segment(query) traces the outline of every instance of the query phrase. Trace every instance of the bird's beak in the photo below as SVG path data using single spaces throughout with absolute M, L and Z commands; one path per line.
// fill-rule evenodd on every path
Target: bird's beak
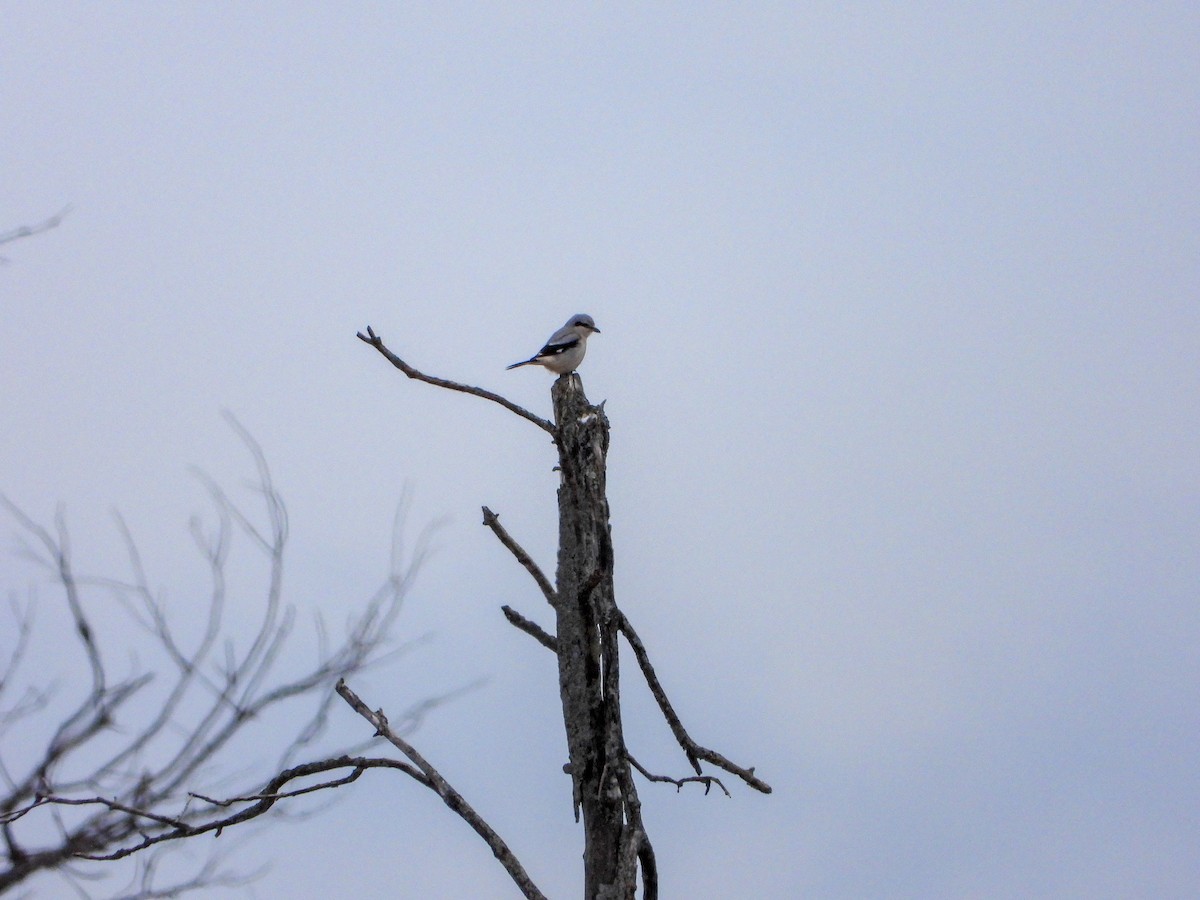
M 591 325 L 591 330 L 596 333 L 600 333 L 600 329 L 598 327 L 592 326 Z

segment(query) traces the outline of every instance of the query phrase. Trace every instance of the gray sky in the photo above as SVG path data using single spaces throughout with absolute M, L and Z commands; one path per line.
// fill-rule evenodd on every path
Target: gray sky
M 549 623 L 535 587 L 478 522 L 486 502 L 545 567 L 554 566 L 553 451 L 541 431 L 493 406 L 406 381 L 353 336 L 368 323 L 415 366 L 494 389 L 546 415 L 550 375 L 529 368 L 505 373 L 574 312 L 591 312 L 601 328 L 581 372 L 592 400 L 607 399 L 618 600 L 636 623 L 691 733 L 774 784 L 770 798 L 734 787 L 734 799 L 648 785 L 641 789 L 666 897 L 1187 897 L 1200 881 L 1200 603 L 1200 379 L 1200 14 L 1194 4 L 755 4 L 751 8 L 561 5 L 60 4 L 6 3 L 0 28 L 0 231 L 74 207 L 55 232 L 6 246 L 0 276 L 0 490 L 43 520 L 65 501 L 81 566 L 119 572 L 110 509 L 123 511 L 181 618 L 199 601 L 186 519 L 206 506 L 193 463 L 235 488 L 253 470 L 219 411 L 230 408 L 264 445 L 292 515 L 289 600 L 336 623 L 383 577 L 396 501 L 412 485 L 411 525 L 446 518 L 400 627 L 432 641 L 361 684 L 370 705 L 396 710 L 431 692 L 486 677 L 487 685 L 434 716 L 415 742 L 497 827 L 550 896 L 574 896 L 581 876 L 552 658 L 500 618 L 503 602 Z M 310 820 L 278 826 L 233 857 L 274 866 L 245 896 L 517 896 L 486 848 L 427 791 L 380 773 Z M 682 774 L 687 767 L 630 671 L 626 716 L 631 749 L 654 770 Z M 34 579 L 4 540 L 3 588 L 23 594 Z M 346 710 L 337 724 L 357 738 L 364 725 Z M 63 883 L 49 878 L 36 895 L 61 897 Z

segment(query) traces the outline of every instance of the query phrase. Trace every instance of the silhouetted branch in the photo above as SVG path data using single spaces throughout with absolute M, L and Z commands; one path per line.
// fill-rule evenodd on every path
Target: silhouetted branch
M 483 524 L 490 528 L 500 541 L 514 556 L 517 560 L 532 576 L 550 605 L 555 606 L 557 599 L 557 595 L 549 580 L 528 553 L 517 543 L 500 523 L 497 515 L 484 505 L 482 509 L 483 517 Z
M 501 608 L 507 620 L 517 628 L 527 633 L 552 652 L 558 653 L 558 646 L 557 639 L 548 633 L 538 625 L 506 605 Z
M 420 771 L 425 779 L 417 779 L 438 794 L 446 805 L 467 822 L 486 843 L 528 900 L 545 900 L 544 896 L 531 879 L 520 862 L 500 837 L 467 802 L 415 748 L 392 730 L 382 710 L 372 711 L 343 680 L 339 680 L 336 690 L 349 705 L 375 728 L 376 735 L 383 737 L 404 754 Z
M 0 703 L 4 700 L 6 694 L 15 681 L 14 676 L 21 666 L 28 648 L 32 631 L 32 602 L 23 610 L 14 599 L 10 605 L 10 610 L 15 623 L 16 633 L 16 641 L 0 674 Z M 15 705 L 7 709 L 0 708 L 0 737 L 8 729 L 27 716 L 35 713 L 44 707 L 48 699 L 47 692 L 27 689 L 23 697 L 17 701 Z
M 56 535 L 52 535 L 49 531 L 31 518 L 5 496 L 0 494 L 0 502 L 42 546 L 49 566 L 53 570 L 64 590 L 76 633 L 82 643 L 92 674 L 92 697 L 97 698 L 104 694 L 104 666 L 92 627 L 82 607 L 80 600 L 78 584 L 71 567 L 69 541 L 66 529 L 64 510 L 60 503 L 55 516 Z M 31 550 L 29 555 L 38 558 Z
M 57 227 L 70 211 L 71 207 L 67 206 L 53 216 L 39 223 L 29 226 L 22 226 L 0 234 L 0 245 L 2 245 L 45 232 Z
M 337 786 L 359 776 L 282 792 L 286 781 L 323 769 L 280 765 L 281 774 L 261 789 L 222 802 L 245 807 L 227 816 L 206 796 L 232 741 L 252 727 L 272 727 L 285 761 L 323 736 L 335 680 L 386 660 L 385 644 L 424 549 L 424 537 L 406 570 L 397 561 L 385 584 L 349 621 L 344 639 L 331 645 L 321 629 L 318 659 L 298 672 L 280 676 L 281 655 L 294 630 L 295 612 L 284 602 L 282 577 L 288 529 L 287 513 L 260 448 L 234 418 L 227 417 L 253 456 L 258 475 L 255 491 L 266 513 L 264 522 L 238 505 L 213 480 L 203 477 L 217 510 L 217 528 L 209 530 L 193 519 L 191 532 L 208 570 L 207 612 L 196 635 L 177 632 L 154 590 L 129 525 L 117 518 L 131 573 L 123 578 L 80 576 L 74 569 L 63 512 L 58 510 L 53 528 L 46 528 L 9 501 L 3 501 L 26 538 L 27 555 L 51 572 L 65 599 L 63 618 L 70 622 L 92 675 L 80 698 L 45 729 L 30 728 L 30 716 L 47 708 L 49 691 L 33 687 L 17 696 L 17 681 L 49 680 L 53 675 L 30 668 L 28 613 L 13 606 L 14 628 L 0 628 L 4 644 L 0 690 L 0 734 L 21 721 L 22 732 L 29 735 L 29 759 L 18 769 L 0 755 L 0 893 L 43 871 L 57 871 L 73 885 L 73 860 L 118 860 L 163 843 L 255 819 L 271 810 L 278 800 Z M 230 549 L 238 536 L 246 538 L 265 564 L 267 576 L 261 616 L 248 635 L 236 641 L 223 622 L 231 587 L 225 575 Z M 150 637 L 138 643 L 139 657 L 159 653 L 159 666 L 114 682 L 108 665 L 112 636 L 138 629 Z M 292 731 L 263 725 L 270 711 L 298 698 L 317 698 L 315 712 L 293 718 Z M 406 724 L 415 725 L 428 711 L 468 686 L 412 706 Z M 112 594 L 106 617 L 96 616 L 96 590 Z M 338 762 L 324 765 L 358 765 L 344 748 Z M 151 896 L 161 888 L 143 885 L 133 896 Z M 140 701 L 153 679 L 158 691 L 144 703 Z M 363 764 L 419 771 L 387 761 Z
M 244 803 L 249 805 L 235 813 L 213 819 L 203 819 L 205 811 L 185 811 L 186 817 L 173 818 L 156 815 L 148 811 L 129 807 L 101 797 L 73 799 L 50 796 L 42 799 L 41 805 L 101 805 L 135 818 L 166 826 L 163 830 L 152 831 L 143 823 L 136 831 L 143 835 L 141 840 L 106 853 L 76 853 L 77 858 L 96 860 L 116 860 L 124 858 L 158 844 L 213 832 L 219 837 L 225 829 L 257 818 L 268 812 L 280 800 L 313 792 L 340 787 L 354 782 L 367 770 L 375 768 L 397 769 L 424 783 L 422 774 L 404 762 L 390 759 L 340 757 L 296 766 L 275 775 L 257 794 L 223 800 L 211 800 L 193 792 L 189 796 L 206 801 L 210 808 L 223 808 Z M 352 770 L 343 776 L 298 790 L 280 791 L 281 787 L 295 779 L 345 768 Z
M 627 759 L 644 777 L 653 782 L 668 783 L 675 785 L 680 791 L 685 783 L 698 783 L 704 785 L 704 794 L 708 794 L 713 784 L 721 788 L 727 797 L 731 797 L 730 793 L 719 779 L 714 776 L 701 775 L 695 776 L 688 776 L 678 779 L 667 776 L 653 774 L 646 769 L 631 755 L 627 753 Z
M 388 349 L 369 325 L 365 336 L 361 331 L 356 334 L 359 339 L 372 346 L 408 377 L 447 389 L 474 395 L 496 403 L 524 418 L 551 434 L 555 433 L 554 424 L 532 413 L 498 394 L 487 390 L 424 374 L 411 366 Z
M 768 795 L 773 790 L 769 785 L 754 775 L 754 769 L 737 766 L 722 755 L 698 744 L 690 737 L 672 706 L 651 664 L 647 650 L 625 615 L 617 610 L 618 626 L 633 650 L 649 687 L 671 730 L 697 774 L 703 776 L 700 760 L 706 761 L 739 777 L 749 786 Z

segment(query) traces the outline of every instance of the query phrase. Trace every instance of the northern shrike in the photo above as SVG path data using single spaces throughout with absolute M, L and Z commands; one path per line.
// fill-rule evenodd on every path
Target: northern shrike
M 591 316 L 584 314 L 576 314 L 569 319 L 566 324 L 552 335 L 541 350 L 530 359 L 507 366 L 507 369 L 533 364 L 540 365 L 551 371 L 561 375 L 573 371 L 582 363 L 586 350 L 586 342 L 591 333 L 600 333 Z

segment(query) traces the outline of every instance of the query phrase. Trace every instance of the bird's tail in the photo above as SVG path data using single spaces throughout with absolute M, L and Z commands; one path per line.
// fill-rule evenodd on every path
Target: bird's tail
M 506 366 L 506 370 L 510 370 L 519 367 L 527 365 L 533 363 L 536 357 L 523 361 Z

